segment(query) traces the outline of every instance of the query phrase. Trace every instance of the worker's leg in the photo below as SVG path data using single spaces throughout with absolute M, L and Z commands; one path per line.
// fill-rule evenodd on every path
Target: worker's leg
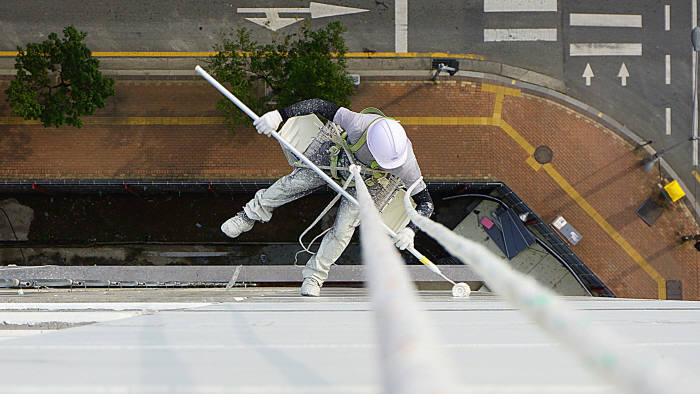
M 310 258 L 302 272 L 304 278 L 312 278 L 316 280 L 320 287 L 327 278 L 331 266 L 340 256 L 347 246 L 351 239 L 355 229 L 359 223 L 359 208 L 344 198 L 343 198 L 338 209 L 333 227 L 324 237 L 317 253 Z
M 323 185 L 325 181 L 312 170 L 307 168 L 297 168 L 291 173 L 279 179 L 268 188 L 258 190 L 255 195 L 244 207 L 242 211 L 222 224 L 221 228 L 224 233 L 231 238 L 235 238 L 243 232 L 248 231 L 252 228 L 255 221 L 267 222 L 271 219 L 273 210 L 278 207 L 309 194 L 318 187 Z
M 254 198 L 245 205 L 244 210 L 247 216 L 255 221 L 267 222 L 271 219 L 273 210 L 278 207 L 307 195 L 317 188 L 325 183 L 323 179 L 311 169 L 305 168 L 297 168 L 291 173 L 279 179 L 267 189 L 262 189 L 257 191 Z

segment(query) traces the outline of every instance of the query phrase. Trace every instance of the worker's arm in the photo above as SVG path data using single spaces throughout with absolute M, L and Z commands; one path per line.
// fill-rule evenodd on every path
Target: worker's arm
M 434 210 L 434 206 L 433 201 L 426 187 L 423 190 L 419 192 L 412 196 L 413 200 L 417 204 L 415 209 L 419 215 L 426 217 L 430 217 Z M 418 230 L 418 227 L 413 224 L 414 223 L 409 223 L 409 227 L 416 231 Z
M 296 116 L 305 115 L 313 113 L 319 115 L 341 127 L 344 131 L 358 131 L 363 130 L 379 115 L 373 114 L 366 114 L 358 113 L 324 100 L 316 98 L 299 102 L 283 109 L 279 110 L 281 121 L 285 121 L 289 118 Z
M 269 137 L 273 131 L 277 131 L 281 123 L 292 117 L 314 113 L 320 115 L 329 120 L 333 121 L 336 114 L 341 107 L 330 102 L 320 99 L 309 99 L 294 104 L 282 109 L 270 111 L 266 113 L 253 123 L 258 132 Z
M 283 122 L 284 121 L 295 116 L 305 115 L 313 113 L 322 116 L 328 120 L 333 121 L 335 114 L 341 107 L 333 103 L 320 99 L 313 99 L 305 100 L 291 105 L 285 108 L 279 110 Z

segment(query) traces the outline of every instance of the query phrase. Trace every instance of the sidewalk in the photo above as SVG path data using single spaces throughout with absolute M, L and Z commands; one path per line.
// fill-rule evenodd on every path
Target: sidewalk
M 647 298 L 666 298 L 666 280 L 682 280 L 683 299 L 699 299 L 698 253 L 690 243 L 680 245 L 678 233 L 696 233 L 691 212 L 678 202 L 650 228 L 634 213 L 638 207 L 658 189 L 659 173 L 644 173 L 639 164 L 644 155 L 609 129 L 575 110 L 527 92 L 468 78 L 446 79 L 437 84 L 409 77 L 364 78 L 351 105 L 355 111 L 372 105 L 400 119 L 408 132 L 426 180 L 488 180 L 505 182 L 547 223 L 562 214 L 584 237 L 573 250 L 618 297 Z M 214 105 L 221 96 L 204 81 L 181 80 L 155 81 L 119 80 L 116 85 L 118 96 L 108 100 L 109 107 L 86 119 L 83 129 L 48 129 L 7 117 L 9 110 L 3 96 L 0 100 L 0 181 L 56 179 L 186 179 L 195 180 L 246 179 L 274 179 L 290 171 L 277 142 L 259 135 L 245 127 L 234 133 L 228 131 Z M 541 165 L 532 157 L 536 148 L 544 144 L 554 152 L 550 163 Z M 0 90 L 6 89 L 7 81 L 0 81 Z

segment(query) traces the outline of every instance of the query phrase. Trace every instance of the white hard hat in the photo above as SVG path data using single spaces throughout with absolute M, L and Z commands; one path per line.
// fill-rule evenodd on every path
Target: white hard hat
M 368 131 L 367 140 L 368 147 L 378 164 L 385 169 L 394 169 L 404 164 L 407 158 L 408 148 L 408 139 L 404 129 L 396 120 L 384 118 L 374 122 L 370 127 Z

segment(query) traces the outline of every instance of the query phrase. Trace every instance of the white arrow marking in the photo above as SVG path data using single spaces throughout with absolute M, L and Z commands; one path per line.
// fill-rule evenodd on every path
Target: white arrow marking
M 239 8 L 237 12 L 244 13 L 246 12 L 265 13 L 265 18 L 244 18 L 247 20 L 261 26 L 271 30 L 276 31 L 299 21 L 304 18 L 281 18 L 278 13 L 280 9 L 245 9 Z M 307 11 L 309 9 L 301 9 Z M 253 10 L 255 11 L 248 11 Z
M 294 17 L 284 18 L 279 16 L 280 13 L 305 13 L 310 14 L 312 19 L 366 12 L 370 10 L 313 2 L 309 2 L 309 8 L 238 8 L 237 13 L 265 13 L 265 18 L 244 18 L 249 21 L 274 31 L 281 29 L 304 19 L 300 17 Z
M 322 3 L 310 2 L 310 7 L 309 8 L 312 18 L 320 18 L 334 16 L 353 14 L 357 13 L 366 12 L 370 10 L 349 7 L 326 4 Z
M 627 79 L 630 75 L 628 70 L 624 62 L 623 62 L 617 76 L 619 78 L 621 78 L 621 86 L 627 86 Z
M 586 80 L 586 86 L 591 86 L 591 80 L 594 76 L 594 74 L 589 63 L 587 63 L 586 67 L 583 74 L 582 75 Z

